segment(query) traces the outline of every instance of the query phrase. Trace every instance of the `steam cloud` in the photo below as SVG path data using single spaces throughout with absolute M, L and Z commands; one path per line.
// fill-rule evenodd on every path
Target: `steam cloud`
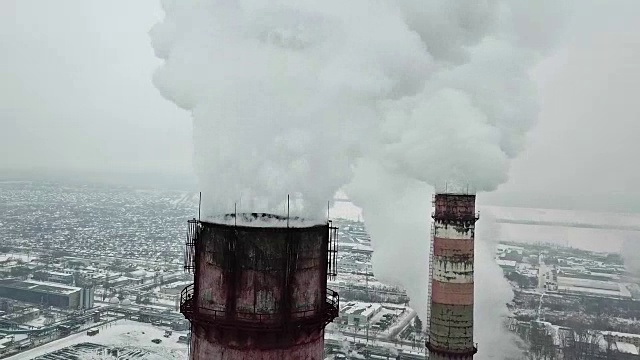
M 640 237 L 634 233 L 630 233 L 625 236 L 625 240 L 623 241 L 620 253 L 623 259 L 627 271 L 635 276 L 640 276 Z
M 302 209 L 297 209 L 301 215 L 318 216 L 339 188 L 350 180 L 354 161 L 362 154 L 366 142 L 376 132 L 384 114 L 379 107 L 386 100 L 407 96 L 420 90 L 430 72 L 431 60 L 419 38 L 405 23 L 399 8 L 391 2 L 351 1 L 347 4 L 336 1 L 162 1 L 167 17 L 151 30 L 152 42 L 157 56 L 166 61 L 155 74 L 154 82 L 163 95 L 194 115 L 194 161 L 205 201 L 205 212 L 215 213 L 232 211 L 234 202 L 241 201 L 249 208 L 261 207 L 268 211 L 282 211 L 287 194 L 300 194 L 303 198 Z
M 288 193 L 301 196 L 305 215 L 319 215 L 332 195 L 352 178 L 353 169 L 359 159 L 371 158 L 390 172 L 438 186 L 470 186 L 473 191 L 493 190 L 506 179 L 509 158 L 517 154 L 536 116 L 535 92 L 526 72 L 537 59 L 539 47 L 547 44 L 556 2 L 482 1 L 471 4 L 446 1 L 351 1 L 347 3 L 339 1 L 188 1 L 163 0 L 166 18 L 150 31 L 156 55 L 166 61 L 153 78 L 162 95 L 193 114 L 195 166 L 210 213 L 226 212 L 239 200 L 249 207 L 260 206 L 279 211 Z
M 521 342 L 516 335 L 508 331 L 503 325 L 509 312 L 505 305 L 512 301 L 514 295 L 510 285 L 504 277 L 503 272 L 494 259 L 496 249 L 498 242 L 500 229 L 494 218 L 485 214 L 476 229 L 475 274 L 475 307 L 474 320 L 477 325 L 474 329 L 474 340 L 479 343 L 478 359 L 521 359 L 522 351 L 517 344 Z
M 234 202 L 250 210 L 281 211 L 288 193 L 300 196 L 298 214 L 313 217 L 323 213 L 327 202 L 342 186 L 357 205 L 361 206 L 374 246 L 374 270 L 380 278 L 407 287 L 415 308 L 425 316 L 430 206 L 429 185 L 489 192 L 507 180 L 509 160 L 522 149 L 524 137 L 537 116 L 535 89 L 527 73 L 554 38 L 555 28 L 562 18 L 563 6 L 557 1 L 486 0 L 473 2 L 404 0 L 365 1 L 259 0 L 222 1 L 164 0 L 165 19 L 150 31 L 156 55 L 166 61 L 153 78 L 162 95 L 194 114 L 194 164 L 203 192 L 204 212 L 212 214 L 233 211 Z

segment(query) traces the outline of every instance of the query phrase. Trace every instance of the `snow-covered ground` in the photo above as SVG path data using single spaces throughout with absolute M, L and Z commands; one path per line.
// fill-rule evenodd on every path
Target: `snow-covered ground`
M 23 324 L 25 325 L 34 327 L 39 328 L 45 326 L 46 318 L 45 316 L 40 316 L 36 318 L 25 323 Z
M 416 348 L 405 344 L 400 343 L 396 341 L 383 340 L 379 339 L 367 339 L 343 334 L 337 331 L 325 333 L 325 344 L 338 343 L 338 342 L 343 343 L 345 348 L 349 348 L 349 344 L 364 344 L 382 346 L 390 349 L 401 350 L 404 352 L 416 352 Z
M 18 354 L 7 358 L 7 360 L 22 360 L 31 359 L 74 345 L 84 343 L 90 343 L 111 346 L 116 346 L 119 348 L 134 348 L 143 350 L 149 354 L 140 359 L 156 359 L 161 360 L 184 359 L 187 357 L 188 345 L 177 342 L 179 336 L 187 334 L 183 332 L 174 332 L 170 338 L 164 338 L 165 329 L 142 323 L 125 320 L 121 320 L 98 328 L 100 332 L 94 336 L 88 336 L 85 332 L 67 337 Z M 162 340 L 161 344 L 156 344 L 151 341 L 156 338 Z M 100 359 L 100 357 L 89 357 L 88 359 Z M 113 359 L 112 355 L 104 359 Z
M 611 252 L 619 252 L 624 241 L 629 238 L 637 238 L 640 233 L 640 214 L 601 213 L 584 211 L 490 206 L 478 206 L 481 214 L 487 214 L 498 222 L 500 240 L 517 241 L 528 243 L 542 242 L 574 247 L 592 251 Z M 340 218 L 352 220 L 362 220 L 362 210 L 349 201 L 343 193 L 339 193 L 333 206 L 330 210 L 330 217 L 335 219 Z
M 410 308 L 406 308 L 408 309 L 397 319 L 395 323 L 383 332 L 382 331 L 383 336 L 390 338 L 397 336 L 417 315 L 416 311 Z
M 0 254 L 0 262 L 11 261 L 15 261 L 19 260 L 23 262 L 29 262 L 35 259 L 37 259 L 37 255 L 35 254 L 10 253 L 5 253 L 7 254 Z
M 344 219 L 356 221 L 360 221 L 363 219 L 362 214 L 362 209 L 347 200 L 342 199 L 336 200 L 331 208 L 330 207 L 329 214 L 331 219 Z
M 610 229 L 629 230 L 640 231 L 640 214 L 593 212 L 589 211 L 550 209 L 511 207 L 491 206 L 479 206 L 481 213 L 489 213 L 499 222 L 533 224 L 553 226 L 578 227 Z
M 620 252 L 623 242 L 629 239 L 637 239 L 640 235 L 640 214 L 629 214 L 601 213 L 582 211 L 488 206 L 479 207 L 481 216 L 486 215 L 497 222 L 497 240 L 515 241 L 526 243 L 548 243 L 599 252 Z

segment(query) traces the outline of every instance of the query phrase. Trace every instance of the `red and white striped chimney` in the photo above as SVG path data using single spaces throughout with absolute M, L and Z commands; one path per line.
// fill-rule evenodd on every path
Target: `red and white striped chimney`
M 474 239 L 475 223 L 478 219 L 475 209 L 475 195 L 443 193 L 434 195 L 434 206 L 432 232 L 432 244 L 430 262 L 430 273 L 429 294 L 430 300 L 428 338 L 426 344 L 430 360 L 459 359 L 472 359 L 477 350 L 473 338 L 474 276 Z

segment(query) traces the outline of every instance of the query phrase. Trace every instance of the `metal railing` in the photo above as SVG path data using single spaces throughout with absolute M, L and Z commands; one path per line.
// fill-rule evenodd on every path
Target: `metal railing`
M 189 318 L 188 314 L 193 314 L 193 306 L 194 288 L 194 284 L 190 284 L 184 288 L 181 292 L 180 305 L 180 312 L 185 315 L 185 317 Z
M 197 240 L 200 229 L 200 225 L 199 221 L 195 219 L 188 220 L 188 225 L 187 238 L 185 243 L 184 266 L 184 271 L 193 273 L 195 270 L 195 259 L 196 255 L 195 250 L 195 244 Z
M 337 270 L 338 236 L 338 227 L 332 226 L 332 222 L 329 220 L 329 236 L 327 260 L 327 275 L 328 279 L 333 280 L 337 275 Z
M 191 273 L 195 273 L 196 252 L 195 246 L 201 231 L 201 222 L 195 218 L 188 221 L 188 228 L 184 252 L 184 271 Z M 330 220 L 328 226 L 329 229 L 327 251 L 327 275 L 328 279 L 333 280 L 337 276 L 338 240 L 338 227 L 332 225 Z M 259 252 L 260 248 L 254 248 L 254 251 Z M 262 258 L 266 258 L 264 255 Z
M 276 327 L 284 326 L 282 313 L 272 313 L 244 312 L 238 311 L 234 312 L 234 318 L 229 318 L 226 310 L 215 309 L 201 306 L 195 307 L 194 291 L 195 289 L 194 284 L 190 284 L 181 291 L 180 312 L 190 321 L 196 319 L 207 322 L 216 324 L 220 326 L 228 326 L 236 328 L 248 328 L 256 330 L 263 329 L 272 329 Z M 321 308 L 308 309 L 289 312 L 291 323 L 301 326 L 312 326 L 321 324 L 325 326 L 338 316 L 339 312 L 339 296 L 337 292 L 327 289 L 326 300 Z
M 335 318 L 339 316 L 339 294 L 331 289 L 327 289 L 327 294 L 325 307 L 326 311 L 324 318 L 324 326 L 332 322 Z

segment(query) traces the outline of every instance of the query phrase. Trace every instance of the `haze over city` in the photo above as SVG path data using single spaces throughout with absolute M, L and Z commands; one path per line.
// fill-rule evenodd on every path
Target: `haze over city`
M 5 1 L 1 3 L 3 56 L 1 105 L 2 113 L 2 157 L 0 165 L 3 169 L 86 170 L 105 172 L 158 172 L 191 176 L 191 122 L 188 114 L 162 98 L 151 82 L 151 76 L 161 62 L 153 54 L 147 31 L 163 16 L 159 1 L 118 2 L 72 1 L 64 5 L 27 0 L 23 1 Z M 626 166 L 638 149 L 631 129 L 639 110 L 632 91 L 638 73 L 633 59 L 639 50 L 634 20 L 639 11 L 635 0 L 606 3 L 594 1 L 574 2 L 567 21 L 565 35 L 558 39 L 555 49 L 532 73 L 540 88 L 540 114 L 537 125 L 531 130 L 525 150 L 513 163 L 509 181 L 497 192 L 526 192 L 562 194 L 635 194 L 638 172 L 633 166 Z

